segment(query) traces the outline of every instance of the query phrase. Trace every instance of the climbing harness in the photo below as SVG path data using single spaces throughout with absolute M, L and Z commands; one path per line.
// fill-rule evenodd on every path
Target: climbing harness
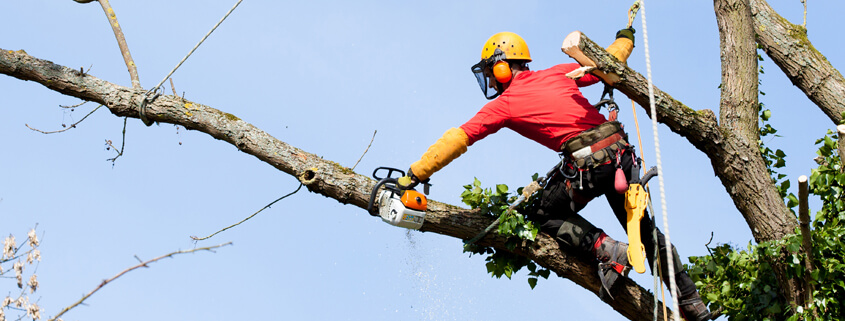
M 147 126 L 150 126 L 154 123 L 146 118 L 146 106 L 154 101 L 159 95 L 158 90 L 162 85 L 191 55 L 216 29 L 238 6 L 243 0 L 238 0 L 237 2 L 213 27 L 189 52 L 158 84 L 144 94 L 140 103 L 139 116 L 143 123 Z

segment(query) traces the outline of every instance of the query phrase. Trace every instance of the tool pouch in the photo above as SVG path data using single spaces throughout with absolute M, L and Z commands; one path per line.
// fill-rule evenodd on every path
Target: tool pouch
M 621 123 L 614 121 L 609 121 L 585 131 L 573 138 L 565 142 L 561 147 L 561 151 L 563 155 L 569 158 L 574 166 L 579 169 L 590 169 L 606 163 L 615 158 L 618 151 L 628 145 L 626 140 L 627 136 L 622 127 Z

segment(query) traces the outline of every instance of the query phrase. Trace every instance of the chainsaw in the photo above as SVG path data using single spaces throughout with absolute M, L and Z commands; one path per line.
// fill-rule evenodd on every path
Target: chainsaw
M 378 181 L 372 190 L 368 206 L 368 211 L 371 216 L 380 216 L 384 222 L 396 226 L 411 229 L 419 229 L 423 224 L 425 219 L 427 204 L 426 196 L 412 189 L 399 189 L 398 177 L 392 177 L 394 173 L 399 173 L 401 177 L 405 176 L 405 172 L 396 168 L 384 167 L 377 167 L 373 173 L 373 177 Z M 379 171 L 387 171 L 387 175 L 383 177 L 378 176 Z M 426 193 L 428 189 L 428 184 L 424 184 Z M 381 186 L 385 188 L 380 191 Z

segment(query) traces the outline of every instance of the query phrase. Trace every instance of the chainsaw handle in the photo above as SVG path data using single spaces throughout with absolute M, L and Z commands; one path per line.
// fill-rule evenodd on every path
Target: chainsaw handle
M 395 187 L 397 183 L 397 178 L 393 178 L 389 177 L 382 178 L 376 183 L 371 192 L 371 193 L 367 208 L 368 212 L 371 216 L 379 216 L 377 208 L 374 208 L 374 203 L 377 196 L 379 188 L 383 185 L 387 184 L 392 183 L 394 187 L 387 186 L 386 188 L 394 192 L 398 192 L 397 188 Z M 381 168 L 391 169 L 393 168 L 382 167 L 378 167 Z M 400 169 L 396 171 L 402 172 Z M 374 176 L 375 178 L 375 171 Z
M 405 176 L 405 171 L 400 170 L 400 169 L 388 167 L 377 167 L 374 171 L 372 175 L 375 179 L 380 181 L 386 178 L 392 178 L 393 173 L 396 172 L 400 173 L 400 177 Z M 377 176 L 377 172 L 380 170 L 387 170 L 388 172 L 387 176 L 385 177 L 381 177 Z

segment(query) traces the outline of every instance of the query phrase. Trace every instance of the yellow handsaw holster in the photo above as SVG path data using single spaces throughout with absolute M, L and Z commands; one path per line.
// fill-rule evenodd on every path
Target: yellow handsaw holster
M 627 231 L 629 243 L 627 252 L 628 256 L 628 261 L 636 272 L 641 274 L 645 272 L 645 257 L 644 246 L 642 243 L 640 227 L 640 223 L 643 217 L 647 204 L 648 194 L 641 184 L 630 184 L 625 194 L 625 207 L 627 214 Z

